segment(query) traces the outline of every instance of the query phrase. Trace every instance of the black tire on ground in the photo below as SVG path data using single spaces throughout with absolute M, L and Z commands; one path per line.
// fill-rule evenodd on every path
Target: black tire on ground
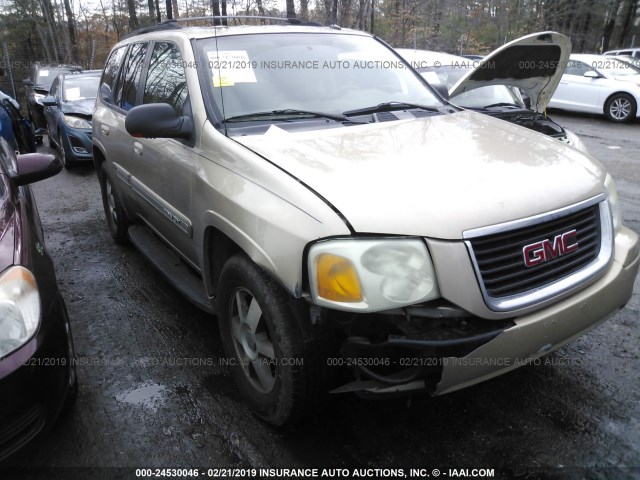
M 321 378 L 317 378 L 319 358 L 311 353 L 309 342 L 305 342 L 303 334 L 290 305 L 291 299 L 288 293 L 271 277 L 243 254 L 237 254 L 229 259 L 223 268 L 218 286 L 218 315 L 219 327 L 226 354 L 229 358 L 233 377 L 245 400 L 256 414 L 269 423 L 279 426 L 311 413 L 323 404 L 320 399 L 328 392 L 322 390 L 325 385 Z
M 637 105 L 635 100 L 631 95 L 624 93 L 616 93 L 607 100 L 604 107 L 604 113 L 609 120 L 620 123 L 632 121 L 636 117 Z
M 41 135 L 37 135 L 33 120 L 30 116 L 29 118 L 30 126 L 33 137 L 36 144 L 37 145 L 42 145 L 43 143 L 43 136 Z
M 130 223 L 122 206 L 118 197 L 117 193 L 113 187 L 112 181 L 105 167 L 105 163 L 101 163 L 99 173 L 99 179 L 100 183 L 102 200 L 108 226 L 111 234 L 115 242 L 121 244 L 128 244 L 127 230 Z

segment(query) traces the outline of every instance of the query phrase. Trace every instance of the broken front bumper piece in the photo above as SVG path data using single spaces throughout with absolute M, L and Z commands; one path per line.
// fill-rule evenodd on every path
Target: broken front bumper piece
M 389 335 L 379 341 L 372 341 L 370 337 L 349 335 L 341 347 L 342 356 L 354 367 L 358 379 L 336 389 L 331 393 L 358 392 L 365 395 L 393 394 L 425 389 L 434 395 L 449 393 L 487 380 L 534 361 L 580 336 L 598 325 L 625 306 L 631 297 L 634 283 L 640 264 L 640 244 L 635 233 L 623 227 L 616 237 L 614 260 L 605 274 L 586 288 L 556 303 L 534 312 L 506 320 L 494 321 L 464 318 L 464 312 L 453 308 L 440 310 L 440 327 L 453 320 L 463 321 L 467 327 L 465 333 L 454 327 L 450 338 L 442 338 L 442 328 L 430 330 L 436 333 L 428 340 L 413 332 L 410 336 Z M 420 318 L 420 308 L 402 310 L 408 322 L 416 324 L 416 318 Z M 391 358 L 391 364 L 401 368 L 385 371 L 382 362 L 371 362 L 372 358 Z M 401 320 L 394 323 L 406 332 Z

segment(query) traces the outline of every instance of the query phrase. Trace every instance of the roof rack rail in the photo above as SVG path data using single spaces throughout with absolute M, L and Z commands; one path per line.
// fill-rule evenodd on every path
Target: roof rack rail
M 321 24 L 314 22 L 306 22 L 294 17 L 279 17 L 265 16 L 243 15 L 219 15 L 215 16 L 188 17 L 170 20 L 166 20 L 160 23 L 169 22 L 184 22 L 204 20 L 214 20 L 235 19 L 258 20 L 267 20 L 285 22 L 292 25 L 322 26 Z
M 322 23 L 303 21 L 297 18 L 263 16 L 241 15 L 218 15 L 216 16 L 210 16 L 190 17 L 175 19 L 166 19 L 154 25 L 138 29 L 127 34 L 121 39 L 125 39 L 142 34 L 157 31 L 179 29 L 183 27 L 179 23 L 192 21 L 213 20 L 226 20 L 231 19 L 235 20 L 239 19 L 250 20 L 264 20 L 284 22 L 290 25 L 305 26 L 312 26 L 323 27 Z

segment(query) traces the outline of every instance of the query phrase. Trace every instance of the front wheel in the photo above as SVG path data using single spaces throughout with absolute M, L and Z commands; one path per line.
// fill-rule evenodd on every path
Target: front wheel
M 637 107 L 635 99 L 631 95 L 624 93 L 618 93 L 613 95 L 606 101 L 604 109 L 607 118 L 612 121 L 621 123 L 628 122 L 635 118 Z
M 63 138 L 63 134 L 59 132 L 58 139 L 58 144 L 59 152 L 64 168 L 68 170 L 72 169 L 75 165 L 73 161 L 67 155 L 66 151 L 64 147 Z
M 320 383 L 309 377 L 313 370 L 311 355 L 306 354 L 302 333 L 289 304 L 289 295 L 276 281 L 243 254 L 238 254 L 228 260 L 221 274 L 218 291 L 219 327 L 225 351 L 228 357 L 234 379 L 245 400 L 256 414 L 273 425 L 282 425 L 310 411 L 310 404 L 316 395 L 312 390 Z
M 115 190 L 104 163 L 99 166 L 99 179 L 100 183 L 102 200 L 108 226 L 111 234 L 116 243 L 123 244 L 128 244 L 127 230 L 129 223 L 116 191 Z

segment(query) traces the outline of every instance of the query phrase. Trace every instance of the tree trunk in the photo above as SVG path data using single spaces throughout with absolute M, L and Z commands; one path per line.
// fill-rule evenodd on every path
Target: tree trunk
M 305 21 L 309 21 L 308 6 L 309 0 L 300 0 L 300 18 Z
M 139 24 L 136 12 L 135 4 L 135 0 L 127 0 L 127 4 L 129 17 L 129 26 L 130 32 L 139 28 Z
M 264 11 L 262 0 L 256 0 L 257 5 L 258 13 L 260 16 L 264 16 L 265 12 Z
M 286 0 L 286 14 L 287 18 L 296 18 L 295 7 L 294 0 Z
M 112 24 L 116 33 L 118 42 L 120 39 L 120 31 L 117 20 L 117 16 L 116 5 L 115 0 L 112 0 Z
M 161 21 L 161 14 L 159 6 L 159 0 L 157 0 L 155 1 L 156 19 L 159 24 Z
M 50 0 L 42 0 L 42 9 L 44 14 L 48 32 L 50 39 L 51 45 L 53 49 L 54 62 L 58 64 L 61 60 L 57 47 L 58 43 L 58 39 L 55 33 L 55 20 L 53 14 L 51 5 Z
M 169 19 L 173 19 L 172 3 L 171 0 L 166 0 L 165 2 L 166 14 L 166 18 Z M 126 0 L 129 2 L 132 0 Z
M 153 20 L 155 14 L 154 11 L 155 9 L 154 4 L 154 0 L 148 0 L 148 9 L 150 18 Z
M 71 57 L 70 59 L 71 63 L 76 63 L 78 60 L 78 54 L 77 35 L 75 21 L 71 8 L 69 0 L 64 0 L 64 5 L 67 18 L 68 26 L 69 36 L 71 47 Z
M 172 6 L 173 18 L 176 19 L 180 18 L 179 13 L 177 0 L 171 0 Z
M 609 49 L 615 25 L 616 16 L 620 6 L 620 0 L 616 0 L 612 5 L 612 8 L 607 12 L 607 16 L 605 22 L 605 26 L 603 31 L 603 35 L 602 44 L 603 52 Z
M 367 0 L 359 0 L 357 25 L 359 30 L 364 30 L 365 28 L 365 10 L 367 2 Z
M 630 34 L 636 15 L 637 4 L 637 0 L 630 0 L 628 3 L 628 8 L 625 13 L 623 27 L 621 31 L 619 43 L 621 48 L 626 48 L 630 43 Z
M 36 32 L 44 49 L 47 63 L 52 62 L 52 57 L 51 53 L 49 49 L 48 42 L 46 36 L 46 32 L 44 32 L 41 26 L 38 22 L 38 18 L 36 14 L 35 2 L 32 0 L 30 6 L 30 12 L 33 22 L 35 26 Z
M 220 16 L 220 0 L 212 0 L 212 6 L 213 16 L 216 17 Z M 221 23 L 220 19 L 214 19 L 214 25 L 221 25 Z

